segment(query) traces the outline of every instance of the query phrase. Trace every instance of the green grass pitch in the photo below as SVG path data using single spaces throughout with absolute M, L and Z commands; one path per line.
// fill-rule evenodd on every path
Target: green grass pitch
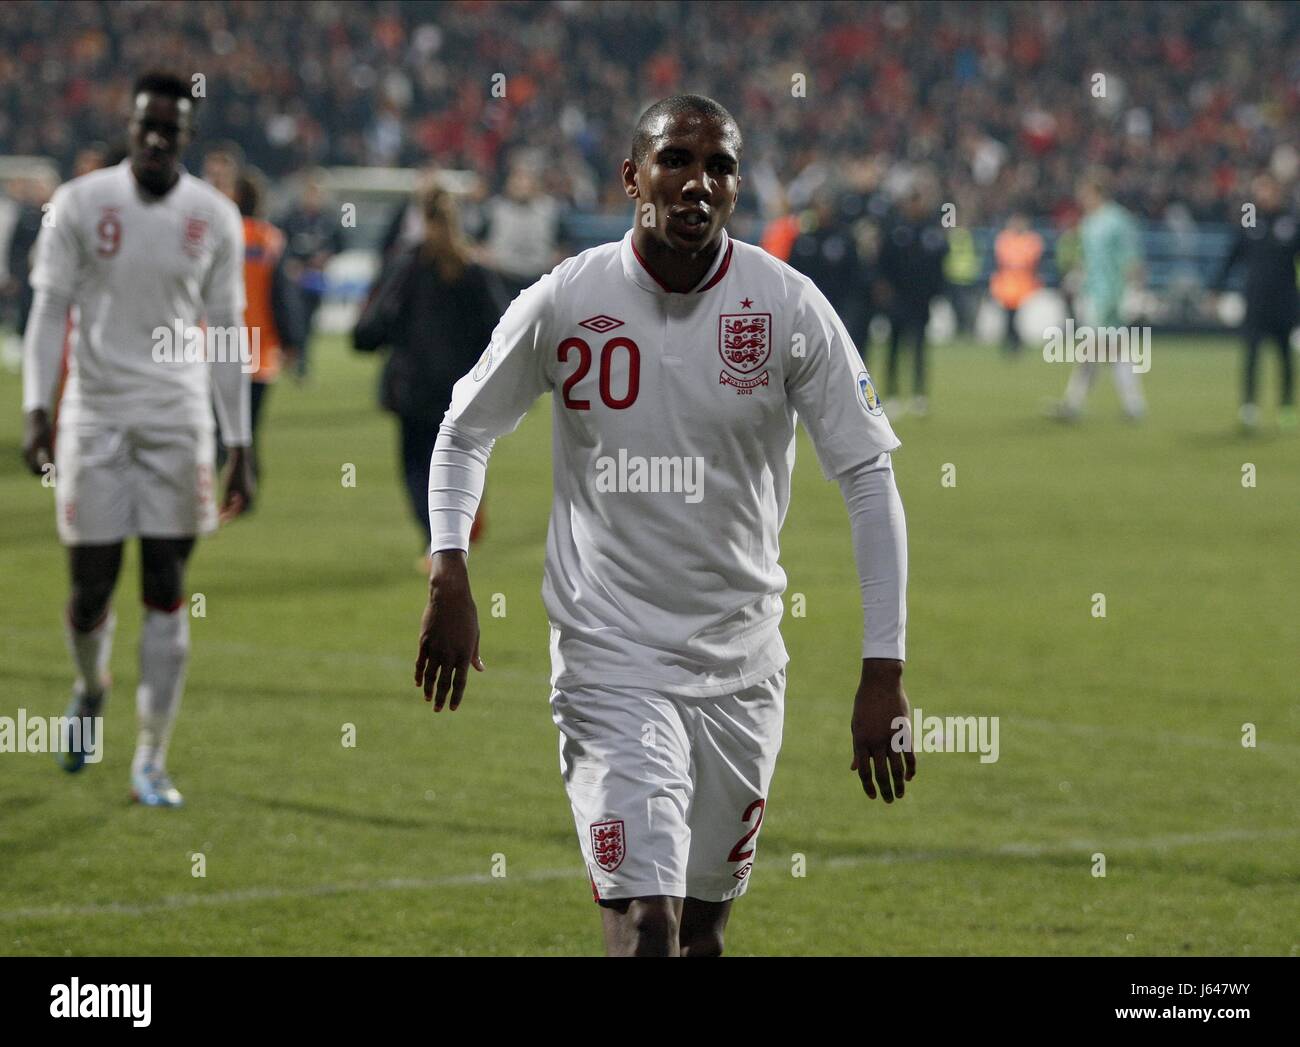
M 1060 393 L 1068 372 L 1031 355 L 1012 364 L 971 345 L 936 353 L 930 418 L 901 417 L 895 464 L 911 535 L 908 695 L 928 714 L 999 716 L 1000 760 L 983 765 L 975 754 L 924 754 L 903 803 L 868 802 L 850 769 L 849 720 L 859 661 L 860 613 L 845 513 L 837 487 L 822 480 L 804 435 L 782 547 L 789 583 L 784 633 L 791 652 L 786 731 L 749 894 L 736 905 L 727 940 L 730 954 L 1296 954 L 1300 911 L 1297 510 L 1300 505 L 1300 434 L 1268 428 L 1251 440 L 1233 431 L 1239 361 L 1231 341 L 1155 339 L 1148 424 L 1125 426 L 1110 381 L 1098 382 L 1086 422 L 1063 428 L 1037 416 L 1043 400 Z M 279 385 L 268 404 L 263 494 L 256 513 L 199 545 L 188 582 L 207 607 L 192 623 L 193 658 L 170 764 L 188 807 L 145 811 L 127 804 L 139 614 L 137 556 L 130 552 L 116 602 L 119 618 L 103 763 L 68 777 L 46 755 L 0 753 L 0 952 L 12 954 L 599 954 L 598 923 L 558 771 L 556 731 L 549 718 L 546 626 L 539 591 L 550 491 L 549 402 L 498 445 L 489 473 L 489 533 L 470 559 L 487 663 L 457 714 L 432 715 L 410 679 L 425 582 L 413 569 L 419 541 L 397 483 L 395 424 L 374 406 L 376 362 L 322 338 L 313 386 Z M 60 626 L 66 581 L 49 492 L 20 468 L 20 380 L 4 373 L 0 427 L 0 716 L 61 714 L 72 678 Z M 790 616 L 792 593 L 805 594 L 806 616 Z M 1106 595 L 1106 618 L 1093 617 L 1093 593 Z M 342 746 L 344 724 L 356 725 L 356 747 Z M 1255 725 L 1257 746 L 1243 747 L 1243 724 Z M 1244 464 L 1255 465 L 1256 487 L 1242 486 Z M 941 485 L 945 463 L 955 466 L 956 486 Z M 355 465 L 356 487 L 342 485 L 345 464 Z M 506 617 L 490 615 L 499 592 Z

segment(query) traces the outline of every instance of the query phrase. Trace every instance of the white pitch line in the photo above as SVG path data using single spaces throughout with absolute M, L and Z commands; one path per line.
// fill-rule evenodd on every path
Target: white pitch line
M 375 893 L 410 890 L 433 890 L 450 887 L 487 885 L 505 880 L 541 882 L 571 878 L 581 882 L 583 871 L 578 868 L 536 870 L 501 878 L 485 874 L 469 874 L 432 878 L 396 878 L 315 885 L 295 888 L 259 887 L 205 894 L 173 895 L 148 903 L 110 902 L 79 906 L 53 905 L 0 911 L 0 922 L 23 920 L 114 915 L 138 917 L 176 910 L 298 898 L 317 898 L 352 893 Z M 1222 830 L 1213 832 L 1176 834 L 1139 839 L 1076 840 L 1045 844 L 1009 843 L 992 848 L 988 853 L 1009 857 L 1033 858 L 1051 853 L 1108 851 L 1112 854 L 1137 850 L 1159 850 L 1212 843 L 1300 837 L 1300 829 L 1274 830 Z M 815 863 L 834 870 L 866 865 L 942 861 L 955 857 L 947 852 L 919 850 L 915 851 L 890 851 L 872 855 L 834 857 Z

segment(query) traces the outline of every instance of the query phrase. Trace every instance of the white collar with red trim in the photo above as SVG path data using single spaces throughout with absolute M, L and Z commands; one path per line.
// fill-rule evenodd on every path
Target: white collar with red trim
M 632 243 L 632 229 L 625 234 L 620 247 L 622 265 L 625 275 L 644 290 L 654 293 L 664 294 L 679 293 L 667 290 L 646 267 Z M 699 282 L 688 294 L 703 293 L 720 282 L 730 265 L 733 250 L 733 246 L 727 231 L 723 228 L 717 252 L 711 265 Z

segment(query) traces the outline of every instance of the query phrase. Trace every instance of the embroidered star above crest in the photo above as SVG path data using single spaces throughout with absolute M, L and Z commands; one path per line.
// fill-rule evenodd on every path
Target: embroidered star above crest
M 741 301 L 741 307 L 747 309 L 751 307 L 753 303 L 752 299 L 746 298 Z

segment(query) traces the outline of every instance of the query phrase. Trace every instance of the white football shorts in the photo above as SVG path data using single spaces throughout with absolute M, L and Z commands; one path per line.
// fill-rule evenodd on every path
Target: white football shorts
M 55 482 L 58 534 L 64 545 L 107 544 L 138 536 L 165 538 L 195 536 L 216 530 L 218 513 L 214 489 L 215 443 L 211 427 L 151 427 L 138 425 L 60 422 L 55 449 Z
M 786 676 L 784 667 L 769 679 L 737 693 L 711 698 L 696 698 L 625 688 L 580 687 L 551 693 L 552 715 L 560 731 L 561 769 L 595 898 L 600 901 L 659 895 L 721 902 L 744 894 L 753 867 L 757 838 L 781 740 Z

